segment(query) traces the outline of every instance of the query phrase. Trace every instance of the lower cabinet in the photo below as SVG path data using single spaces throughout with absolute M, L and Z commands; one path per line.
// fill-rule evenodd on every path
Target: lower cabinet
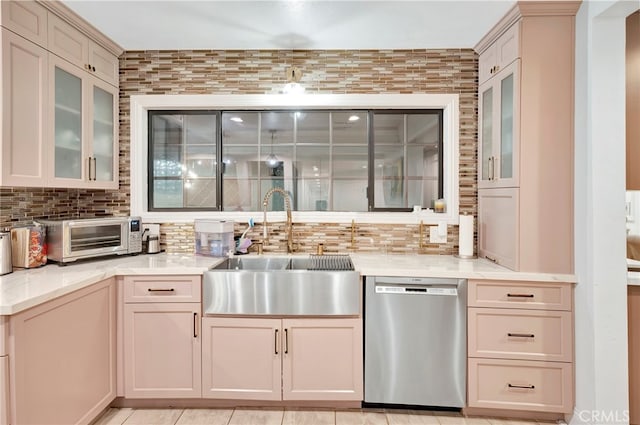
M 224 399 L 277 400 L 362 400 L 363 391 L 362 346 L 362 321 L 357 318 L 303 319 L 269 319 L 208 317 L 203 319 L 203 367 L 203 397 Z
M 8 356 L 0 356 L 0 425 L 6 425 L 10 423 L 9 420 L 9 363 Z
M 200 303 L 133 303 L 124 305 L 124 371 L 125 375 L 124 390 L 126 398 L 201 398 L 201 351 L 199 329 Z
M 123 329 L 124 397 L 129 398 L 201 398 L 201 346 L 200 327 L 201 295 L 201 277 L 193 275 L 189 276 L 159 275 L 155 276 L 136 276 L 123 277 Z
M 11 424 L 85 424 L 90 422 L 115 398 L 116 358 L 116 295 L 115 280 L 112 278 L 11 316 L 9 346 L 11 417 Z
M 542 412 L 571 412 L 573 408 L 573 365 L 569 363 L 476 358 L 469 358 L 469 405 L 476 407 L 499 409 L 511 409 Z
M 574 391 L 573 360 L 574 356 L 572 299 L 573 289 L 571 283 L 547 283 L 508 281 L 470 280 L 468 287 L 468 406 L 474 408 L 503 409 L 524 411 L 554 413 L 572 413 L 574 406 Z

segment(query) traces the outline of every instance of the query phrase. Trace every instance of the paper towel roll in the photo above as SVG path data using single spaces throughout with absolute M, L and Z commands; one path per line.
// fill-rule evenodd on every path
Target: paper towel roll
M 464 258 L 465 257 L 473 257 L 473 247 L 474 225 L 474 217 L 471 215 L 459 215 L 459 256 Z

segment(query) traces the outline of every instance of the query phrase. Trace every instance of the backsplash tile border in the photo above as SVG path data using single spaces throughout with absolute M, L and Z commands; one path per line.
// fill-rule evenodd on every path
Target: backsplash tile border
M 229 50 L 127 51 L 120 58 L 120 120 L 119 190 L 97 190 L 5 187 L 0 189 L 0 228 L 27 223 L 38 218 L 94 217 L 129 215 L 130 161 L 130 123 L 129 96 L 136 94 L 277 94 L 285 83 L 285 68 L 294 64 L 303 71 L 302 81 L 308 94 L 321 93 L 351 94 L 368 93 L 454 93 L 460 94 L 460 212 L 477 216 L 477 81 L 478 57 L 472 49 L 413 49 L 409 50 Z M 357 238 L 356 252 L 373 252 L 451 254 L 457 252 L 457 226 L 449 226 L 447 244 L 426 244 L 422 251 L 418 246 L 418 225 L 361 224 Z M 294 223 L 294 237 L 301 252 L 314 252 L 319 240 L 325 239 L 325 252 L 351 252 L 351 224 Z M 193 252 L 193 224 L 161 223 L 161 242 L 168 252 Z M 284 231 L 277 222 L 270 230 L 270 243 L 265 246 L 265 252 L 281 251 L 284 245 Z M 251 233 L 261 236 L 259 224 Z M 428 241 L 428 229 L 424 235 Z

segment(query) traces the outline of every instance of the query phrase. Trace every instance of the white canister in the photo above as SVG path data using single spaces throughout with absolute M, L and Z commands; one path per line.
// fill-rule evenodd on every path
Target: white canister
M 10 232 L 0 232 L 0 275 L 8 274 L 12 272 L 11 242 Z

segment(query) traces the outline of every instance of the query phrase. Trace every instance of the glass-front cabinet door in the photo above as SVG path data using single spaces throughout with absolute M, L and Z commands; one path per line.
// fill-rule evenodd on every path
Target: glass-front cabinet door
M 53 107 L 51 120 L 53 139 L 49 177 L 53 186 L 62 187 L 93 188 L 118 188 L 117 157 L 117 89 L 103 82 L 52 54 L 50 56 L 52 85 L 50 91 Z
M 92 96 L 92 116 L 90 116 L 91 126 L 89 141 L 91 149 L 91 165 L 90 170 L 92 174 L 90 178 L 93 183 L 92 187 L 118 188 L 117 174 L 118 166 L 116 123 L 117 119 L 116 103 L 117 99 L 117 89 L 92 77 L 90 92 Z
M 519 72 L 520 61 L 517 60 L 510 65 L 504 68 L 480 87 L 479 112 L 479 188 L 502 187 L 518 187 L 519 139 Z

